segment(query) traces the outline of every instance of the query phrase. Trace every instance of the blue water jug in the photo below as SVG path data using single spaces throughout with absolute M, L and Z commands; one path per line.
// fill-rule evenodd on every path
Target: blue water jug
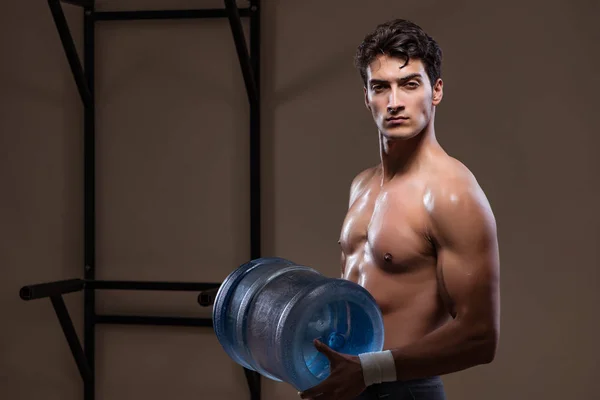
M 365 352 L 382 351 L 384 336 L 382 314 L 374 299 L 366 289 L 348 280 L 326 277 L 313 269 L 282 258 L 271 257 L 253 260 L 236 268 L 222 283 L 216 295 L 213 307 L 213 322 L 216 335 L 225 352 L 237 363 L 272 380 L 289 383 L 299 391 L 315 386 L 329 375 L 329 363 L 327 358 L 315 349 L 313 340 L 318 339 L 340 353 L 356 355 Z

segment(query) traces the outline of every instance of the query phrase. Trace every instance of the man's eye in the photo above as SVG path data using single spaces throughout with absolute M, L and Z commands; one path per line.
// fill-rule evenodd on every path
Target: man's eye
M 414 82 L 409 82 L 405 85 L 408 87 L 412 89 L 416 88 L 420 85 L 418 83 L 413 81 Z

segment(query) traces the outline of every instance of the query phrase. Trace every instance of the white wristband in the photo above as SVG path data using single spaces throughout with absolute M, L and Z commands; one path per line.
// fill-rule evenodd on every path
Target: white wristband
M 390 350 L 384 350 L 386 351 L 363 353 L 359 355 L 360 360 L 363 371 L 364 382 L 367 387 L 373 384 L 384 382 L 397 381 L 395 363 L 392 354 Z

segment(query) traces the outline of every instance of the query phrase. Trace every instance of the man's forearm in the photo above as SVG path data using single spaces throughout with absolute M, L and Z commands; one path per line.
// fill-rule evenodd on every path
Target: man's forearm
M 395 362 L 398 380 L 408 380 L 446 374 L 462 370 L 477 365 L 491 362 L 494 357 L 496 345 L 496 334 L 491 330 L 475 330 L 454 319 L 412 344 L 399 348 L 391 349 Z

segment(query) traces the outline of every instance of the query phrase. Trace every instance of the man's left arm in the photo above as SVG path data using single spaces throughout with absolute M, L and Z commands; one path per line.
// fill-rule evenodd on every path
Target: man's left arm
M 453 319 L 413 344 L 391 350 L 396 367 L 397 379 L 403 380 L 447 374 L 490 362 L 494 359 L 499 336 L 499 257 L 495 219 L 485 195 L 479 187 L 459 189 L 455 187 L 434 195 L 434 206 L 431 212 L 431 236 L 437 248 L 439 279 L 451 300 L 455 314 Z

